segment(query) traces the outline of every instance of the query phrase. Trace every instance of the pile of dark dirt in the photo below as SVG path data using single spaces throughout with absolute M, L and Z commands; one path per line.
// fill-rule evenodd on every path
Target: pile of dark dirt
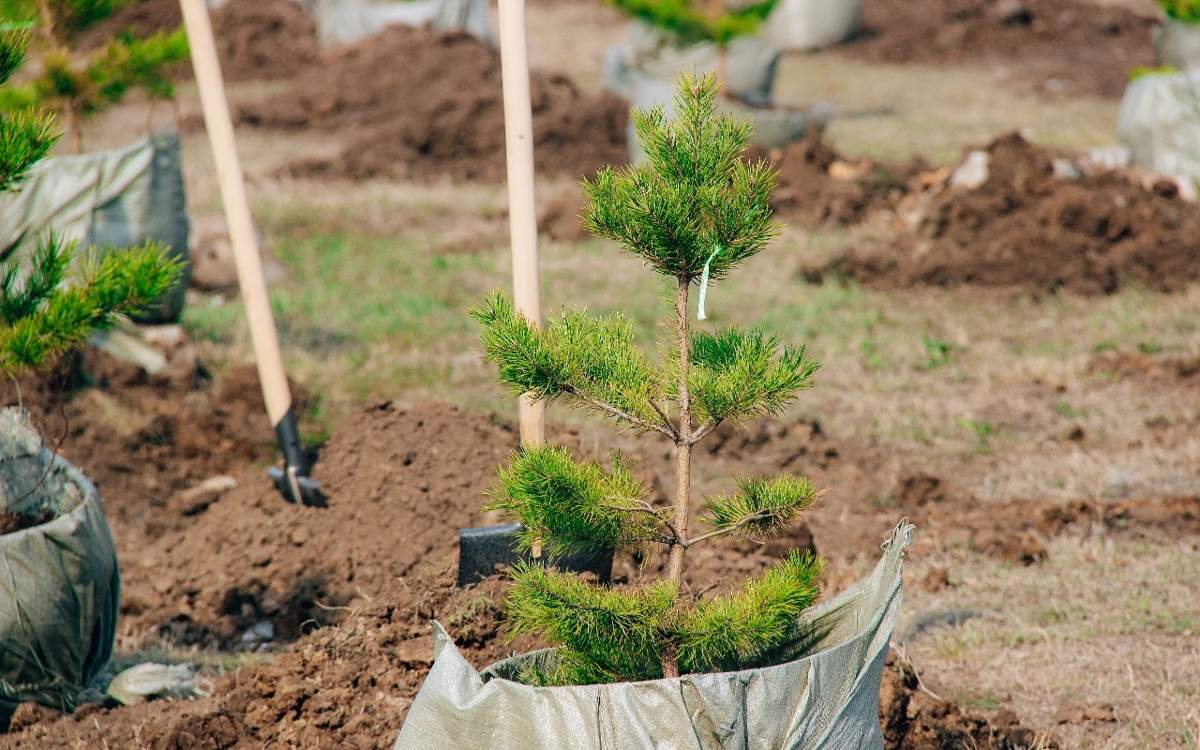
M 1121 96 L 1133 67 L 1154 65 L 1155 59 L 1151 32 L 1156 21 L 1151 3 L 1149 13 L 1136 12 L 1126 7 L 1078 0 L 866 0 L 863 4 L 863 33 L 840 49 L 845 56 L 883 63 L 961 64 L 966 63 L 1002 65 L 1022 82 L 1046 94 Z
M 29 410 L 33 422 L 43 433 L 45 443 L 81 469 L 98 487 L 110 520 L 119 529 L 118 544 L 122 553 L 165 532 L 164 519 L 173 496 L 201 481 L 250 463 L 268 460 L 274 454 L 273 435 L 264 412 L 256 371 L 252 366 L 237 367 L 219 382 L 193 357 L 179 355 L 164 372 L 150 376 L 137 367 L 91 349 L 84 354 L 64 362 L 47 376 L 31 376 L 4 386 L 1 402 L 7 406 L 20 405 Z
M 875 211 L 893 209 L 910 190 L 911 183 L 931 167 L 921 160 L 891 165 L 879 164 L 869 160 L 851 160 L 841 155 L 824 139 L 821 130 L 813 129 L 804 138 L 779 149 L 768 150 L 753 149 L 748 157 L 752 159 L 765 157 L 774 163 L 779 171 L 779 180 L 771 205 L 781 218 L 811 226 L 825 225 L 848 226 L 862 222 Z
M 431 620 L 436 619 L 447 628 L 466 657 L 480 666 L 532 645 L 519 640 L 511 644 L 501 631 L 504 582 L 494 577 L 464 591 L 456 588 L 453 568 L 425 562 L 408 577 L 391 583 L 373 599 L 348 612 L 340 626 L 321 629 L 271 661 L 252 665 L 218 680 L 214 697 L 188 703 L 153 703 L 118 709 L 86 707 L 69 716 L 45 716 L 0 739 L 0 747 L 17 748 L 87 746 L 173 748 L 283 747 L 316 750 L 340 748 L 389 749 L 432 662 Z
M 511 428 L 447 406 L 427 405 L 406 409 L 385 402 L 362 410 L 345 422 L 324 449 L 313 473 L 330 497 L 328 508 L 311 508 L 286 504 L 260 470 L 239 474 L 237 489 L 196 502 L 169 503 L 161 523 L 172 527 L 136 553 L 125 556 L 124 626 L 134 632 L 152 632 L 175 644 L 241 648 L 294 639 L 303 632 L 341 619 L 349 607 L 361 606 L 425 560 L 449 565 L 456 553 L 458 529 L 479 525 L 484 492 L 517 439 Z
M 1200 278 L 1200 205 L 1182 199 L 1174 183 L 1164 180 L 1148 189 L 1130 175 L 1117 171 L 1079 172 L 1061 155 L 1012 134 L 998 138 L 984 148 L 990 165 L 986 181 L 974 190 L 943 184 L 913 197 L 911 230 L 877 243 L 855 247 L 825 267 L 809 274 L 815 280 L 831 273 L 883 288 L 903 288 L 917 285 L 1014 287 L 1050 292 L 1065 290 L 1086 294 L 1108 294 L 1132 282 L 1157 291 L 1177 291 Z
M 881 718 L 887 750 L 948 750 L 962 748 L 978 750 L 1053 750 L 1059 746 L 1053 738 L 1021 725 L 1012 711 L 1004 709 L 991 719 L 962 710 L 957 706 L 922 689 L 917 673 L 908 662 L 889 653 L 888 665 L 881 688 Z
M 335 52 L 307 71 L 290 91 L 242 108 L 238 119 L 245 125 L 289 129 L 317 129 L 346 137 L 336 158 L 297 161 L 286 172 L 299 176 L 333 176 L 357 179 L 384 177 L 501 181 L 505 173 L 505 150 L 499 55 L 483 41 L 466 33 L 437 33 L 430 30 L 393 26 L 355 46 Z M 535 154 L 539 172 L 576 177 L 591 173 L 606 164 L 622 164 L 627 158 L 625 146 L 626 105 L 617 97 L 582 93 L 567 77 L 533 72 L 531 82 Z
M 65 717 L 41 710 L 35 720 L 0 738 L 0 747 L 15 749 L 78 746 L 177 748 L 277 747 L 282 748 L 384 750 L 390 747 L 432 663 L 431 621 L 436 619 L 447 627 L 463 655 L 478 667 L 539 645 L 523 638 L 511 643 L 503 631 L 504 580 L 493 578 L 465 590 L 455 589 L 452 569 L 426 566 L 393 586 L 378 599 L 349 614 L 340 626 L 322 629 L 271 661 L 248 666 L 218 681 L 213 697 L 187 703 L 152 703 L 118 710 L 87 707 Z M 881 694 L 880 713 L 888 750 L 938 750 L 963 747 L 997 750 L 1056 747 L 1050 739 L 1020 725 L 1012 713 L 1002 711 L 994 721 L 968 712 L 922 691 L 914 669 L 904 661 L 889 657 Z
M 213 13 L 213 26 L 224 78 L 228 81 L 263 80 L 290 78 L 305 70 L 318 59 L 319 51 L 316 23 L 299 2 L 292 0 L 231 0 Z M 86 50 L 101 47 L 117 34 L 130 31 L 139 36 L 173 31 L 183 23 L 178 0 L 146 0 L 125 6 L 109 18 L 84 32 L 78 40 L 79 48 Z M 180 76 L 190 76 L 190 68 L 183 66 Z

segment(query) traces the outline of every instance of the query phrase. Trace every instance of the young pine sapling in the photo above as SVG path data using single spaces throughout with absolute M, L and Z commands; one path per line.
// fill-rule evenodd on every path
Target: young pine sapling
M 182 28 L 141 38 L 126 30 L 117 34 L 106 46 L 81 61 L 72 48 L 75 38 L 81 32 L 130 2 L 117 0 L 4 0 L 5 22 L 14 26 L 37 27 L 42 57 L 42 70 L 37 76 L 19 85 L 7 87 L 0 95 L 0 111 L 15 111 L 36 106 L 51 108 L 62 112 L 77 152 L 82 149 L 82 119 L 121 101 L 130 90 L 143 89 L 150 98 L 151 106 L 147 113 L 148 122 L 153 114 L 154 102 L 174 99 L 174 88 L 171 75 L 175 66 L 188 59 L 187 39 Z
M 667 551 L 666 576 L 651 584 L 631 589 L 607 588 L 533 563 L 516 566 L 506 608 L 513 633 L 537 632 L 559 646 L 559 665 L 553 672 L 526 675 L 540 684 L 581 684 L 648 679 L 745 666 L 765 658 L 794 631 L 797 615 L 817 598 L 821 561 L 812 554 L 796 552 L 734 594 L 693 601 L 685 585 L 685 561 L 689 548 L 730 534 L 758 540 L 785 532 L 819 496 L 808 479 L 789 476 L 739 478 L 736 492 L 704 502 L 708 530 L 693 531 L 691 478 L 694 448 L 719 425 L 779 414 L 811 382 L 818 365 L 803 349 L 786 347 L 763 330 L 731 328 L 694 332 L 689 327 L 689 298 L 694 284 L 723 278 L 761 250 L 776 233 L 768 203 L 778 175 L 768 163 L 743 161 L 751 126 L 716 112 L 717 81 L 711 78 L 683 78 L 677 96 L 677 118 L 667 121 L 661 108 L 634 112 L 634 122 L 649 159 L 643 166 L 604 169 L 584 184 L 590 200 L 582 218 L 589 232 L 615 241 L 673 283 L 674 302 L 666 357 L 654 364 L 635 346 L 633 324 L 622 314 L 600 317 L 571 311 L 539 327 L 517 314 L 510 299 L 496 293 L 472 313 L 481 325 L 486 358 L 498 367 L 500 380 L 518 392 L 543 401 L 560 400 L 610 418 L 625 427 L 662 436 L 674 445 L 677 490 L 671 507 L 650 502 L 648 488 L 616 457 L 610 467 L 576 461 L 565 447 L 525 447 L 501 472 L 490 506 L 524 525 L 521 544 L 528 549 L 540 544 L 551 559 L 566 553 L 659 545 Z
M 110 252 L 75 263 L 76 247 L 52 234 L 42 239 L 30 258 L 10 258 L 0 263 L 0 377 L 11 378 L 35 369 L 85 342 L 94 331 L 108 327 L 121 315 L 135 313 L 154 302 L 177 281 L 181 268 L 159 244 Z M 15 191 L 32 166 L 47 154 L 58 138 L 53 116 L 27 109 L 0 113 L 0 191 Z M 0 84 L 5 83 L 21 64 L 29 41 L 28 31 L 0 31 Z
M 612 6 L 632 17 L 669 33 L 683 46 L 707 42 L 716 46 L 718 57 L 717 77 L 719 85 L 728 87 L 728 47 L 736 38 L 753 34 L 774 9 L 779 0 L 755 0 L 730 9 L 724 0 L 703 0 L 699 3 L 688 0 L 605 0 Z

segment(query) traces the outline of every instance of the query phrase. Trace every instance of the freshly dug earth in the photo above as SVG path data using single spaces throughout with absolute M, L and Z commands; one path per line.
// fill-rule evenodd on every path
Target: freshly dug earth
M 231 0 L 213 13 L 213 24 L 223 76 L 228 81 L 262 80 L 290 78 L 305 70 L 317 60 L 319 51 L 316 23 L 299 2 L 292 0 Z M 147 0 L 127 5 L 108 19 L 84 32 L 78 41 L 79 47 L 86 50 L 101 47 L 116 34 L 127 31 L 143 36 L 159 32 L 171 32 L 183 23 L 178 0 Z M 190 75 L 190 68 L 184 65 L 180 75 Z
M 510 428 L 496 426 L 488 418 L 433 404 L 406 409 L 386 402 L 356 413 L 324 448 L 313 474 L 331 498 L 327 509 L 287 505 L 259 470 L 243 472 L 234 491 L 194 503 L 173 504 L 174 516 L 163 522 L 175 526 L 138 552 L 125 557 L 126 586 L 122 606 L 123 626 L 132 632 L 152 634 L 177 644 L 236 648 L 258 645 L 249 629 L 269 627 L 267 640 L 292 640 L 305 631 L 340 619 L 348 607 L 362 606 L 423 561 L 452 562 L 459 528 L 480 525 L 483 492 L 517 440 Z
M 384 750 L 390 748 L 433 659 L 429 623 L 435 618 L 448 628 L 465 657 L 479 667 L 537 644 L 520 640 L 510 643 L 504 633 L 502 604 L 506 583 L 494 577 L 466 590 L 455 590 L 453 570 L 425 564 L 374 601 L 352 612 L 339 627 L 324 628 L 271 662 L 246 667 L 218 681 L 214 697 L 184 704 L 151 703 L 126 709 L 84 708 L 70 716 L 46 719 L 0 739 L 0 748 L 32 748 L 86 746 L 170 748 L 279 748 Z M 889 750 L 938 750 L 962 747 L 1002 750 L 1033 747 L 1038 734 L 1012 721 L 994 723 L 920 691 L 911 665 L 890 658 L 881 694 L 880 712 Z
M 94 349 L 63 363 L 47 376 L 30 376 L 1 390 L 4 406 L 22 405 L 30 411 L 33 423 L 43 432 L 45 444 L 76 465 L 98 487 L 111 523 L 120 530 L 117 543 L 122 554 L 165 532 L 171 498 L 199 482 L 252 462 L 264 462 L 274 455 L 273 436 L 264 411 L 256 372 L 252 366 L 237 367 L 218 382 L 187 352 L 176 355 L 166 370 L 154 376 Z
M 855 247 L 809 277 L 817 280 L 831 273 L 883 288 L 901 288 L 923 284 L 945 286 L 965 284 L 1019 288 L 1051 292 L 1062 289 L 1085 294 L 1109 294 L 1132 282 L 1157 291 L 1176 291 L 1200 278 L 1200 205 L 1181 198 L 1175 185 L 1163 179 L 1148 190 L 1131 176 L 1111 170 L 1067 176 L 1056 175 L 1055 160 L 1069 164 L 1069 159 L 1012 134 L 999 138 L 985 147 L 989 163 L 988 179 L 976 189 L 957 188 L 944 183 L 911 197 L 903 207 L 907 231 L 892 232 L 888 239 Z
M 765 158 L 773 162 L 779 171 L 779 182 L 772 198 L 772 207 L 784 220 L 810 226 L 828 225 L 849 226 L 862 222 L 876 211 L 894 209 L 911 188 L 911 183 L 931 167 L 919 159 L 896 165 L 877 164 L 868 160 L 854 161 L 842 156 L 823 137 L 822 130 L 812 129 L 805 137 L 782 148 L 768 150 L 752 149 L 747 158 L 753 160 Z
M 863 7 L 863 33 L 839 50 L 846 56 L 880 63 L 965 64 L 989 64 L 1002 66 L 1020 81 L 1048 94 L 1121 96 L 1133 67 L 1154 65 L 1152 34 L 1154 24 L 1153 5 L 1147 3 L 1152 13 L 1140 13 L 1121 6 L 1076 0 L 865 0 Z
M 23 711 L 20 730 L 0 738 L 0 748 L 99 747 L 199 748 L 203 747 L 388 748 L 430 664 L 429 621 L 436 618 L 449 628 L 469 659 L 480 665 L 538 644 L 527 640 L 508 645 L 501 633 L 504 583 L 496 578 L 462 592 L 453 587 L 457 529 L 481 523 L 480 503 L 496 467 L 517 444 L 516 432 L 507 422 L 437 404 L 406 406 L 380 402 L 351 415 L 325 447 L 315 473 L 331 496 L 328 509 L 287 506 L 257 470 L 238 474 L 238 488 L 201 497 L 178 492 L 168 503 L 147 507 L 162 532 L 137 549 L 122 549 L 125 592 L 122 630 L 126 644 L 214 645 L 275 654 L 218 680 L 212 699 L 111 710 L 89 707 L 57 720 Z M 877 554 L 880 535 L 903 514 L 922 525 L 917 545 L 962 545 L 1032 563 L 1046 553 L 1029 543 L 1099 522 L 1110 531 L 1150 526 L 1200 532 L 1200 500 L 1189 498 L 1099 504 L 979 503 L 932 474 L 910 474 L 893 488 L 880 485 L 888 450 L 832 440 L 812 421 L 758 424 L 746 430 L 720 429 L 704 444 L 705 474 L 801 472 L 835 491 L 811 516 L 810 528 L 771 545 L 716 545 L 694 549 L 689 565 L 693 589 L 727 586 L 761 569 L 793 547 L 814 545 L 832 561 L 829 592 L 849 583 L 838 561 Z M 881 712 L 891 748 L 1018 748 L 1031 733 L 1011 721 L 989 722 L 921 692 L 910 669 L 889 671 Z M 660 499 L 670 492 L 671 452 L 658 441 L 626 436 L 631 462 Z M 578 430 L 552 428 L 555 441 L 577 447 L 590 443 Z M 616 570 L 618 581 L 634 581 L 644 573 L 623 555 Z M 119 540 L 126 536 L 126 522 L 119 514 L 112 523 Z M 706 475 L 696 485 L 701 493 L 715 489 Z M 874 500 L 891 493 L 888 508 Z
M 443 33 L 395 25 L 351 48 L 339 50 L 308 70 L 290 91 L 241 109 L 240 122 L 253 126 L 292 129 L 313 128 L 345 136 L 336 158 L 298 161 L 286 171 L 300 176 L 334 176 L 358 179 L 380 177 L 501 181 L 506 171 L 499 54 L 476 37 L 463 33 Z M 582 93 L 567 77 L 533 72 L 531 82 L 535 154 L 539 172 L 576 177 L 591 173 L 606 164 L 621 164 L 627 159 L 625 147 L 626 104 L 612 95 Z

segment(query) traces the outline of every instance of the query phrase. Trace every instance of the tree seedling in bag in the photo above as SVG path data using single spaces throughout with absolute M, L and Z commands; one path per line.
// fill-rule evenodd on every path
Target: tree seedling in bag
M 691 596 L 684 580 L 689 549 L 730 535 L 758 540 L 784 534 L 820 496 L 808 479 L 794 476 L 741 477 L 734 492 L 703 500 L 703 528 L 693 525 L 692 462 L 696 446 L 718 426 L 779 414 L 811 382 L 819 365 L 802 347 L 790 348 L 762 329 L 691 330 L 692 287 L 722 280 L 765 247 L 777 232 L 768 203 L 778 175 L 768 163 L 743 161 L 752 126 L 717 111 L 718 81 L 711 77 L 682 79 L 677 95 L 677 117 L 668 122 L 661 107 L 634 113 L 634 122 L 649 159 L 644 165 L 604 169 L 584 184 L 590 200 L 582 218 L 589 232 L 614 241 L 670 281 L 673 291 L 662 362 L 653 362 L 635 346 L 632 321 L 620 314 L 599 317 L 570 311 L 537 328 L 515 311 L 511 300 L 497 292 L 472 313 L 481 326 L 486 358 L 498 367 L 500 381 L 538 401 L 560 401 L 611 419 L 623 427 L 657 435 L 674 446 L 677 479 L 673 504 L 660 505 L 619 456 L 607 466 L 577 460 L 566 447 L 526 446 L 501 470 L 490 506 L 523 525 L 519 543 L 527 549 L 539 543 L 549 558 L 628 547 L 656 548 L 666 555 L 666 576 L 649 584 L 627 588 L 610 587 L 530 562 L 516 565 L 506 607 L 512 634 L 537 633 L 559 646 L 559 667 L 524 677 L 533 684 L 582 684 L 640 680 L 738 668 L 762 657 L 789 635 L 799 613 L 816 600 L 822 563 L 814 554 L 795 552 L 733 593 L 702 599 Z
M 608 4 L 634 18 L 669 33 L 682 46 L 708 42 L 715 45 L 718 53 L 718 84 L 725 85 L 728 80 L 728 46 L 737 38 L 753 34 L 775 8 L 778 0 L 759 0 L 729 8 L 724 0 L 702 0 L 698 3 L 691 0 L 605 0 Z
M 187 38 L 182 28 L 141 38 L 128 31 L 119 32 L 106 46 L 81 61 L 71 45 L 78 34 L 131 2 L 122 0 L 6 0 L 3 5 L 6 24 L 35 29 L 42 54 L 42 72 L 34 78 L 0 92 L 0 111 L 15 111 L 35 106 L 50 108 L 62 113 L 77 152 L 82 150 L 81 119 L 118 103 L 132 90 L 142 89 L 152 101 L 146 117 L 149 124 L 157 101 L 174 99 L 175 88 L 170 76 L 175 67 L 188 59 Z
M 153 242 L 142 247 L 115 251 L 98 258 L 76 258 L 76 247 L 51 234 L 43 238 L 29 258 L 11 258 L 0 263 L 0 377 L 11 378 L 26 373 L 83 344 L 92 333 L 112 325 L 119 316 L 138 312 L 159 298 L 177 281 L 182 267 L 168 255 L 166 248 Z M 0 191 L 17 190 L 30 169 L 47 154 L 59 137 L 54 116 L 30 109 L 0 113 Z M 31 33 L 25 29 L 0 30 L 0 84 L 5 83 L 22 64 Z

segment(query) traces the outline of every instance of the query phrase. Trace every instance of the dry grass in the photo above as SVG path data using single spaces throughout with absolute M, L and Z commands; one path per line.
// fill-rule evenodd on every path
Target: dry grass
M 905 647 L 932 690 L 962 705 L 992 712 L 1002 707 L 1013 709 L 1029 726 L 1051 729 L 1067 747 L 1112 750 L 1200 747 L 1200 617 L 1195 586 L 1200 577 L 1200 538 L 1092 538 L 1062 537 L 1051 542 L 1047 562 L 1033 567 L 1011 567 L 990 559 L 955 553 L 914 561 L 909 578 L 916 581 L 932 566 L 948 567 L 954 587 L 935 594 L 909 588 L 900 633 L 905 633 L 922 612 L 976 613 L 956 627 L 934 627 L 910 637 Z M 1078 722 L 1078 711 L 1085 709 L 1091 718 Z M 1060 723 L 1075 712 L 1077 721 Z M 1111 706 L 1113 721 L 1103 720 Z

